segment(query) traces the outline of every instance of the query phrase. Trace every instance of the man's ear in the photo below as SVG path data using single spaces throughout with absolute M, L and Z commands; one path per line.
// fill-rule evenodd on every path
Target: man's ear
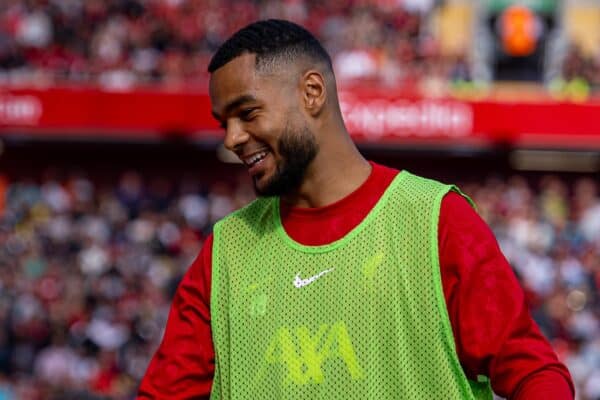
M 323 76 L 319 71 L 313 70 L 308 70 L 303 76 L 301 87 L 305 107 L 311 116 L 316 117 L 321 113 L 325 105 L 327 97 L 327 93 L 325 81 Z

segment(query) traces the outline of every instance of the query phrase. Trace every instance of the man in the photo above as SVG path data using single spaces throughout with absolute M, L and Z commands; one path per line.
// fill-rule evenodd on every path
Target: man
M 219 222 L 180 285 L 174 299 L 163 341 L 149 366 L 139 390 L 139 399 L 192 399 L 208 397 L 223 399 L 456 399 L 491 398 L 489 382 L 496 393 L 512 399 L 573 399 L 572 380 L 526 311 L 524 295 L 490 231 L 456 188 L 366 161 L 357 150 L 345 128 L 339 106 L 330 58 L 314 37 L 304 29 L 287 21 L 271 20 L 253 23 L 233 35 L 215 54 L 209 66 L 213 114 L 226 131 L 225 146 L 236 153 L 249 170 L 259 200 Z

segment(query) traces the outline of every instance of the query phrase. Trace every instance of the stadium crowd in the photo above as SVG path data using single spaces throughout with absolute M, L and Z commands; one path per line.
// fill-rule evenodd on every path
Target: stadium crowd
M 591 91 L 596 91 L 600 86 L 600 55 L 592 56 L 585 54 L 577 45 L 570 45 L 563 63 L 561 76 L 554 80 L 550 85 L 550 89 L 560 98 L 569 98 L 580 101 L 587 99 Z
M 100 395 L 114 399 L 129 399 L 142 376 L 166 321 L 170 299 L 180 278 L 198 252 L 205 233 L 216 220 L 248 201 L 253 193 L 250 187 L 239 185 L 234 192 L 224 183 L 217 183 L 206 192 L 197 181 L 187 180 L 174 189 L 168 180 L 156 178 L 146 186 L 136 172 L 126 172 L 116 186 L 102 186 L 81 176 L 73 176 L 62 182 L 48 174 L 40 184 L 29 181 L 10 182 L 5 189 L 5 208 L 0 215 L 0 378 L 0 399 L 93 399 Z
M 0 400 L 10 400 L 132 398 L 149 360 L 160 340 L 174 289 L 215 221 L 254 198 L 252 189 L 244 179 L 234 182 L 218 181 L 207 186 L 200 178 L 176 180 L 142 176 L 133 170 L 123 173 L 117 184 L 105 184 L 75 172 L 65 177 L 49 171 L 40 181 L 0 179 L 0 274 Z M 494 178 L 482 184 L 466 183 L 461 186 L 474 198 L 480 213 L 492 226 L 506 255 L 525 288 L 532 313 L 573 375 L 580 400 L 600 399 L 600 195 L 598 182 L 583 177 L 572 183 L 548 175 L 535 184 L 518 175 L 505 180 Z
M 206 67 L 209 57 L 219 44 L 235 30 L 258 18 L 284 18 L 303 24 L 316 33 L 332 54 L 338 77 L 341 81 L 360 79 L 385 83 L 410 82 L 416 75 L 431 74 L 444 78 L 468 78 L 468 68 L 463 58 L 451 59 L 439 55 L 438 44 L 426 25 L 437 2 L 433 0 L 386 1 L 382 0 L 345 0 L 330 2 L 315 0 L 208 0 L 204 1 L 188 0 L 3 0 L 0 4 L 0 83 L 20 85 L 94 84 L 113 89 L 124 89 L 137 85 L 154 84 L 176 89 L 182 86 L 205 85 L 207 80 Z

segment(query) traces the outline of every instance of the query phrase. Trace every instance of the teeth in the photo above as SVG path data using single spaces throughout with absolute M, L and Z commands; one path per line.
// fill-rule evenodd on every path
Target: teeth
M 247 165 L 251 166 L 266 157 L 267 153 L 268 152 L 260 152 L 262 153 L 258 153 L 250 158 L 251 159 L 246 160 Z

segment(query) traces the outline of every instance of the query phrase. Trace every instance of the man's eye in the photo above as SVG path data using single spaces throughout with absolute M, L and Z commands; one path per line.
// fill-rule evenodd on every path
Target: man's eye
M 253 119 L 254 115 L 253 112 L 256 110 L 253 108 L 249 108 L 251 109 L 245 109 L 240 112 L 240 119 L 242 119 L 244 121 L 249 121 Z

